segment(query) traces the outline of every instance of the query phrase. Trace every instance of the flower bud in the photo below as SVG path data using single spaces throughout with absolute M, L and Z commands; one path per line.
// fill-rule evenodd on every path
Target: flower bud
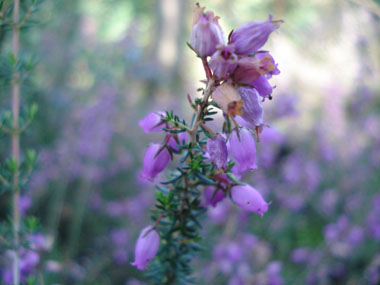
M 237 165 L 239 172 L 242 173 L 246 172 L 249 169 L 256 169 L 257 167 L 255 160 L 256 158 L 256 153 L 255 140 L 253 136 L 248 129 L 243 128 L 239 130 L 240 140 L 235 130 L 230 134 L 227 145 L 229 153 L 231 154 Z
M 141 120 L 139 121 L 139 125 L 144 131 L 144 133 L 156 132 L 160 132 L 162 130 L 163 126 L 163 125 L 159 124 L 161 123 L 161 118 L 165 117 L 165 113 L 160 111 L 158 112 L 152 112 L 150 113 Z
M 170 155 L 169 151 L 165 148 L 164 148 L 160 151 L 158 155 L 157 154 L 158 151 L 162 148 L 161 144 L 155 143 L 157 144 L 151 144 L 147 149 L 144 156 L 143 163 L 143 171 L 141 175 L 141 177 L 148 180 L 153 181 L 156 176 L 162 171 L 163 171 L 169 162 L 170 160 Z
M 216 47 L 220 44 L 225 44 L 224 34 L 218 22 L 219 17 L 215 16 L 211 11 L 204 13 L 205 7 L 201 8 L 198 4 L 194 9 L 193 14 L 193 26 L 191 34 L 190 44 L 197 54 L 201 57 L 205 57 L 210 56 L 216 51 Z
M 178 152 L 179 151 L 178 144 L 180 145 L 181 145 L 185 144 L 188 140 L 188 133 L 186 132 L 182 132 L 177 135 L 178 141 L 178 143 L 174 137 L 171 137 L 168 142 L 169 145 L 173 150 Z
M 258 92 L 258 94 L 264 98 L 271 98 L 272 90 L 273 92 L 274 87 L 271 86 L 268 80 L 265 76 L 261 76 L 251 83 L 256 89 Z
M 212 205 L 212 207 L 214 207 L 221 201 L 225 198 L 224 192 L 221 190 L 211 186 L 207 186 L 204 190 L 204 196 L 206 201 L 205 202 L 205 206 Z
M 225 140 L 222 136 L 218 134 L 213 139 L 209 139 L 207 142 L 207 151 L 210 156 L 211 159 L 215 164 L 218 169 L 224 168 L 222 169 L 227 169 L 227 165 L 228 153 L 226 144 Z
M 140 270 L 144 270 L 149 262 L 155 257 L 159 248 L 160 241 L 160 237 L 157 231 L 150 226 L 144 228 L 140 234 L 136 243 L 135 250 L 135 261 L 130 265 L 136 266 Z
M 243 102 L 236 88 L 230 83 L 223 83 L 223 84 L 216 88 L 214 92 L 212 93 L 212 97 L 214 101 L 224 112 L 225 113 L 230 116 L 238 115 L 242 114 L 241 105 L 242 107 Z
M 239 89 L 239 93 L 243 101 L 242 111 L 243 111 L 242 115 L 241 116 L 244 120 L 250 123 L 254 126 L 258 126 L 263 124 L 264 118 L 264 111 L 263 109 L 261 100 L 258 93 L 255 88 L 247 87 L 240 87 Z
M 267 21 L 254 21 L 244 24 L 233 31 L 230 40 L 231 43 L 235 44 L 236 49 L 236 53 L 240 55 L 246 55 L 251 54 L 258 50 L 265 44 L 268 39 L 269 35 L 274 31 L 279 28 L 279 21 L 273 21 L 271 14 Z
M 215 76 L 220 79 L 224 79 L 225 78 L 231 73 L 234 71 L 237 65 L 238 59 L 237 55 L 234 52 L 235 48 L 234 45 L 221 46 L 221 45 L 217 47 L 217 51 L 213 54 L 210 60 L 209 65 L 213 72 L 214 76 Z
M 254 212 L 263 215 L 268 209 L 269 204 L 264 200 L 262 196 L 256 189 L 246 183 L 245 185 L 239 185 L 232 187 L 231 192 L 231 196 L 233 201 L 240 207 L 247 211 Z

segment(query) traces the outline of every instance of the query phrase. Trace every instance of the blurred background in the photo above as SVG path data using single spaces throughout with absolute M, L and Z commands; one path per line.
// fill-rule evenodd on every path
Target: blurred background
M 203 253 L 193 264 L 199 284 L 380 284 L 380 1 L 366 0 L 233 0 L 209 0 L 199 3 L 221 17 L 220 22 L 226 34 L 239 25 L 252 20 L 265 20 L 271 12 L 275 19 L 285 20 L 279 30 L 272 34 L 264 49 L 270 50 L 282 73 L 271 81 L 276 85 L 272 101 L 265 101 L 266 122 L 272 127 L 265 130 L 257 147 L 259 168 L 243 179 L 253 185 L 272 203 L 264 217 L 244 212 L 226 201 L 208 210 L 203 220 Z M 138 179 L 144 152 L 150 142 L 164 139 L 160 134 L 144 135 L 137 122 L 149 112 L 174 109 L 176 113 L 187 119 L 193 115 L 186 101 L 187 92 L 194 98 L 204 76 L 201 63 L 186 45 L 190 35 L 194 1 L 172 0 L 67 0 L 44 2 L 38 15 L 43 25 L 22 33 L 21 51 L 36 58 L 38 64 L 22 88 L 24 102 L 37 102 L 40 110 L 33 124 L 22 138 L 22 146 L 35 148 L 39 154 L 38 164 L 29 187 L 22 194 L 22 214 L 36 216 L 40 221 L 43 244 L 38 262 L 28 273 L 43 276 L 46 284 L 146 284 L 143 273 L 128 264 L 133 260 L 134 243 L 140 230 L 150 223 L 150 210 L 154 203 L 154 186 Z M 0 197 L 0 215 L 4 220 L 10 211 L 10 194 Z M 10 34 L 0 30 L 0 48 L 2 53 L 9 52 L 11 43 Z M 9 137 L 2 135 L 0 153 L 2 162 L 9 154 Z M 0 103 L 3 109 L 9 106 L 9 87 L 0 90 Z M 2 256 L 0 271 L 4 276 L 7 266 L 6 257 Z

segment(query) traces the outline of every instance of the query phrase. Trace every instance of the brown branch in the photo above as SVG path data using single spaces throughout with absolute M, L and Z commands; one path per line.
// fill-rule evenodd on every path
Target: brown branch
M 202 102 L 198 105 L 198 109 L 196 114 L 196 118 L 192 128 L 191 128 L 189 132 L 191 140 L 190 139 L 191 143 L 195 143 L 196 136 L 199 126 L 201 122 L 203 113 L 208 104 L 208 100 L 212 92 L 212 88 L 214 87 L 215 82 L 213 78 L 211 78 L 208 82 L 207 86 L 204 92 Z
M 0 182 L 4 184 L 5 186 L 9 186 L 9 182 L 1 175 L 0 176 Z
M 6 246 L 10 247 L 11 245 L 4 237 L 0 236 L 0 241 L 4 243 Z
M 31 17 L 34 7 L 36 3 L 36 0 L 34 0 L 32 4 L 28 9 L 25 15 L 19 24 L 16 24 L 16 23 L 15 21 L 15 25 L 17 25 L 17 28 L 20 29 L 24 24 L 25 26 L 26 21 Z

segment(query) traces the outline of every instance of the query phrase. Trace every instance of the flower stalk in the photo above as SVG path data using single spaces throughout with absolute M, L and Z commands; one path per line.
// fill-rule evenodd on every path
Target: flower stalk
M 196 135 L 198 131 L 199 126 L 201 122 L 202 116 L 204 112 L 205 108 L 207 108 L 209 98 L 212 92 L 212 88 L 214 87 L 215 82 L 213 78 L 212 78 L 208 81 L 206 89 L 204 91 L 203 97 L 202 101 L 198 107 L 195 120 L 193 126 L 190 130 L 189 132 L 191 140 L 189 140 L 193 143 L 194 143 L 196 139 Z
M 256 155 L 255 141 L 252 131 L 263 128 L 263 111 L 260 97 L 268 97 L 272 91 L 271 87 L 262 94 L 255 89 L 254 82 L 259 76 L 265 76 L 265 80 L 279 73 L 277 66 L 271 56 L 251 55 L 264 44 L 269 35 L 275 28 L 271 18 L 264 22 L 253 22 L 233 34 L 237 44 L 226 45 L 223 32 L 218 22 L 219 18 L 212 11 L 207 12 L 197 4 L 194 10 L 193 26 L 189 46 L 201 60 L 205 71 L 206 79 L 201 81 L 206 83 L 202 96 L 193 101 L 188 94 L 187 99 L 194 112 L 192 122 L 188 124 L 171 111 L 149 113 L 139 124 L 145 132 L 161 132 L 165 134 L 163 143 L 153 143 L 148 147 L 144 156 L 142 178 L 153 182 L 167 166 L 175 154 L 181 157 L 173 172 L 167 175 L 156 187 L 156 203 L 152 218 L 155 226 L 147 226 L 137 240 L 135 251 L 135 260 L 132 264 L 140 270 L 149 269 L 147 277 L 153 279 L 154 284 L 186 284 L 195 282 L 190 261 L 201 250 L 200 217 L 207 209 L 207 205 L 214 207 L 222 200 L 229 198 L 238 206 L 247 211 L 262 215 L 267 211 L 270 204 L 265 201 L 259 191 L 240 180 L 246 171 L 257 168 L 255 161 Z M 224 120 L 219 131 L 214 131 L 207 124 L 217 112 L 215 107 L 223 112 Z M 246 94 L 241 94 L 241 82 L 233 79 L 241 79 L 244 74 L 247 87 Z M 250 54 L 234 53 L 236 48 L 251 52 Z M 246 60 L 249 66 L 242 71 Z M 245 35 L 249 36 L 246 42 Z
M 20 240 L 19 242 L 20 221 L 21 219 L 19 205 L 20 196 L 19 185 L 19 172 L 20 150 L 20 136 L 18 132 L 13 132 L 11 135 L 11 154 L 17 166 L 13 174 L 12 189 L 12 201 L 13 237 L 14 253 L 12 269 L 13 267 L 13 278 L 14 284 L 20 284 L 19 246 Z M 12 110 L 12 125 L 13 129 L 18 129 L 19 125 L 20 94 L 19 76 L 19 72 L 15 70 L 13 77 L 11 92 Z M 12 38 L 12 50 L 16 59 L 19 52 L 19 25 L 17 24 L 19 21 L 20 0 L 14 0 L 13 15 Z
M 27 277 L 30 273 L 25 270 L 25 251 L 29 251 L 25 245 L 30 243 L 26 236 L 31 235 L 36 228 L 37 222 L 35 218 L 22 217 L 22 210 L 21 191 L 25 189 L 36 161 L 37 155 L 35 151 L 31 149 L 25 151 L 23 161 L 21 157 L 20 136 L 32 122 L 38 110 L 38 105 L 33 103 L 25 108 L 25 112 L 20 113 L 22 91 L 21 86 L 23 81 L 35 64 L 31 61 L 21 57 L 20 52 L 20 29 L 27 28 L 37 23 L 36 19 L 31 19 L 32 14 L 37 10 L 37 0 L 30 0 L 31 3 L 27 9 L 28 0 L 24 3 L 19 0 L 12 0 L 10 5 L 2 6 L 1 18 L 2 24 L 11 34 L 11 51 L 8 57 L 11 72 L 0 78 L 1 83 L 9 87 L 10 111 L 2 112 L 1 116 L 0 129 L 10 136 L 10 156 L 1 167 L 0 182 L 1 187 L 0 194 L 9 191 L 11 196 L 11 216 L 8 232 L 8 224 L 5 231 L 10 233 L 3 237 L 8 238 L 7 242 L 2 241 L 9 249 L 9 262 L 6 262 L 5 268 L 1 268 L 2 273 L 7 272 L 4 278 L 6 284 L 10 284 L 17 285 L 25 283 Z M 37 266 L 37 261 L 27 266 Z M 35 257 L 38 254 L 34 252 L 32 253 Z M 31 253 L 34 249 L 30 249 Z

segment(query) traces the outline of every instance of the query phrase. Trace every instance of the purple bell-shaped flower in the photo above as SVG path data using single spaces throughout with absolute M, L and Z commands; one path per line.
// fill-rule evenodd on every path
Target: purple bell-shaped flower
M 215 164 L 218 169 L 222 169 L 220 168 L 226 169 L 227 167 L 228 154 L 227 147 L 225 140 L 225 138 L 218 134 L 213 139 L 209 139 L 207 142 L 207 151 L 211 159 Z
M 233 72 L 237 66 L 238 61 L 238 57 L 237 56 L 234 52 L 235 48 L 234 45 L 223 46 L 221 45 L 217 47 L 217 51 L 213 54 L 210 60 L 209 65 L 214 74 L 217 78 L 222 79 L 227 78 L 229 74 Z
M 141 177 L 148 180 L 153 181 L 156 176 L 162 171 L 165 169 L 170 160 L 170 154 L 166 147 L 160 151 L 158 155 L 157 156 L 157 152 L 161 149 L 162 145 L 160 144 L 154 143 L 156 144 L 151 144 L 147 149 L 144 156 L 143 163 L 143 171 L 141 175 Z
M 227 143 L 229 154 L 231 154 L 237 165 L 239 172 L 242 173 L 246 172 L 249 169 L 256 169 L 257 167 L 255 160 L 256 160 L 256 153 L 255 140 L 253 136 L 249 130 L 243 128 L 239 130 L 239 138 L 235 130 L 230 135 Z
M 229 42 L 235 44 L 236 53 L 240 55 L 246 55 L 251 54 L 258 50 L 265 44 L 268 39 L 269 35 L 274 31 L 279 28 L 279 23 L 282 21 L 273 21 L 271 14 L 267 21 L 254 21 L 244 24 L 233 31 Z
M 198 4 L 194 9 L 193 14 L 193 26 L 191 34 L 190 44 L 197 54 L 202 58 L 213 55 L 216 50 L 218 45 L 225 44 L 224 34 L 218 22 L 219 17 L 214 16 L 213 12 L 209 11 L 206 14 L 204 11 L 205 7 L 201 8 Z
M 239 93 L 243 101 L 242 110 L 243 112 L 241 116 L 244 120 L 248 122 L 254 126 L 259 126 L 263 124 L 264 120 L 264 112 L 262 104 L 262 101 L 256 89 L 249 87 L 240 87 L 239 89 Z
M 247 211 L 254 212 L 263 215 L 268 209 L 270 203 L 267 203 L 262 196 L 256 189 L 246 183 L 245 185 L 239 185 L 232 187 L 231 192 L 231 196 L 233 201 L 240 207 Z
M 149 262 L 155 257 L 159 248 L 160 241 L 160 237 L 157 231 L 150 226 L 144 228 L 140 234 L 136 243 L 135 250 L 135 261 L 130 264 L 136 267 L 140 270 L 144 270 Z

